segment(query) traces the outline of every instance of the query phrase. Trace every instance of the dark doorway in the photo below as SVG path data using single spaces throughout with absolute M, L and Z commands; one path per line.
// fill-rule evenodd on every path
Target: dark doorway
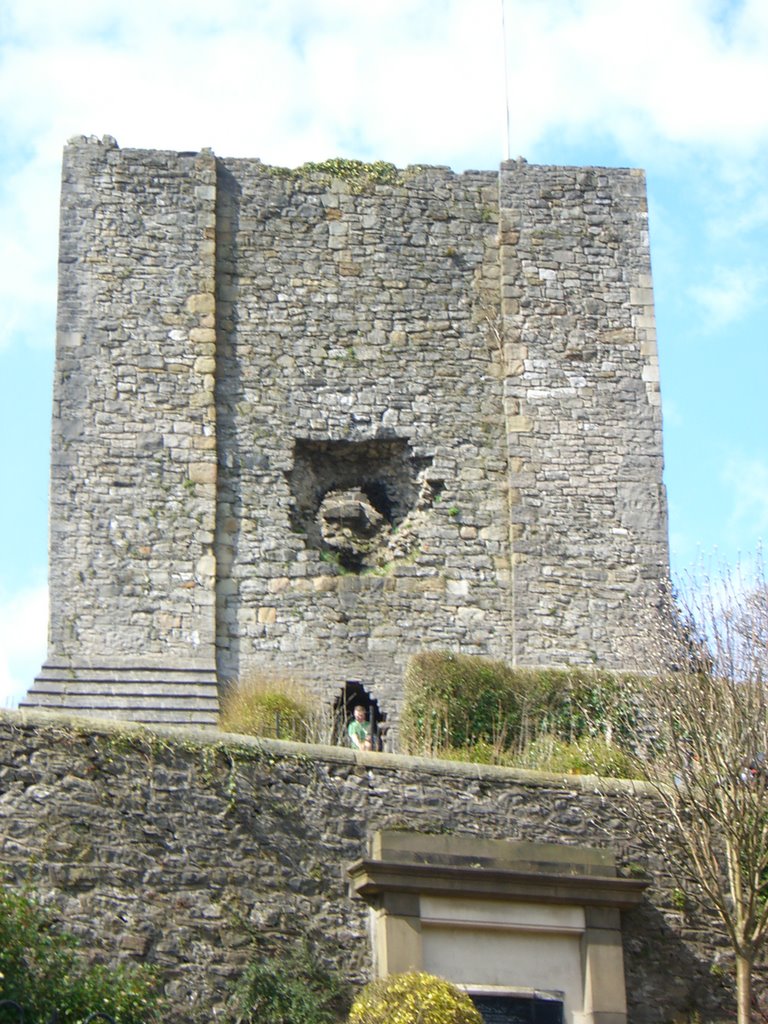
M 485 1024 L 563 1024 L 563 1002 L 555 997 L 537 996 L 497 995 L 472 994 L 471 998 L 483 1018 Z
M 378 703 L 366 690 L 362 683 L 358 680 L 348 680 L 344 684 L 334 703 L 334 742 L 338 745 L 349 746 L 350 742 L 348 736 L 347 727 L 353 716 L 354 707 L 361 704 L 366 710 L 366 716 L 371 725 L 371 736 L 373 749 L 379 751 L 383 749 L 383 737 L 387 730 L 386 721 L 386 714 L 380 711 Z

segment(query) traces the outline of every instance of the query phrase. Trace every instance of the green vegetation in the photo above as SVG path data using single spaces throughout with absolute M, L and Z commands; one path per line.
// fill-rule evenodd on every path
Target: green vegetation
M 584 737 L 571 743 L 548 735 L 543 735 L 533 742 L 524 753 L 515 759 L 516 766 L 555 773 L 580 774 L 594 774 L 606 777 L 628 778 L 637 774 L 633 759 L 615 743 L 609 743 L 601 737 Z
M 352 572 L 348 567 L 344 565 L 338 552 L 325 548 L 320 551 L 320 560 L 325 563 L 334 566 L 337 570 L 339 575 L 347 575 Z
M 116 1024 L 161 1024 L 163 1007 L 156 972 L 145 966 L 132 963 L 113 966 L 89 963 L 80 952 L 75 936 L 59 928 L 54 914 L 32 895 L 7 888 L 0 889 L 0 1000 L 12 1000 L 24 1009 L 24 1019 L 34 1023 L 56 1019 L 59 1024 L 82 1024 L 90 1014 L 103 1013 L 112 1017 Z M 223 1019 L 232 1024 L 338 1024 L 346 1018 L 351 1000 L 351 990 L 338 974 L 322 966 L 304 942 L 286 955 L 267 954 L 258 949 L 234 987 Z M 0 1007 L 0 1024 L 18 1024 L 18 1014 L 13 1007 Z
M 317 741 L 319 725 L 315 708 L 316 701 L 299 682 L 288 677 L 279 678 L 253 674 L 240 681 L 230 684 L 223 698 L 220 719 L 220 727 L 223 731 L 302 742 Z
M 632 679 L 590 669 L 514 669 L 500 661 L 443 652 L 422 652 L 411 659 L 406 674 L 401 740 L 404 751 L 423 756 L 564 773 L 588 773 L 626 778 L 634 774 L 630 739 L 635 724 Z M 224 731 L 303 742 L 333 742 L 332 712 L 323 706 L 295 679 L 252 675 L 231 685 L 223 698 L 220 725 Z
M 622 744 L 628 742 L 635 719 L 628 680 L 603 672 L 585 669 L 513 669 L 504 662 L 443 652 L 424 652 L 412 658 L 406 673 L 402 732 L 405 749 L 414 754 L 562 772 L 591 772 L 614 776 L 631 775 L 632 761 Z
M 348 992 L 338 975 L 324 968 L 305 945 L 286 956 L 252 960 L 237 984 L 230 1005 L 230 1019 L 236 1024 L 334 1024 L 343 1019 L 349 1006 Z
M 112 967 L 87 963 L 79 952 L 74 936 L 57 928 L 53 913 L 28 894 L 4 888 L 0 891 L 0 999 L 14 1000 L 24 1008 L 26 1021 L 48 1021 L 57 1010 L 59 1024 L 80 1024 L 89 1013 L 100 1011 L 113 1017 L 117 1024 L 150 1024 L 161 1021 L 159 1000 L 154 974 L 146 967 L 133 964 Z M 9 1024 L 17 1020 L 17 1015 L 9 1009 L 0 1009 L 0 1023 Z
M 349 1024 L 482 1024 L 482 1018 L 469 997 L 455 986 L 444 980 L 422 972 L 409 972 L 395 975 L 368 985 L 356 999 L 349 1016 Z
M 671 898 L 671 904 L 674 909 L 681 912 L 685 911 L 687 907 L 687 898 L 685 892 L 679 888 L 672 889 Z
M 306 162 L 298 170 L 303 173 L 317 174 L 339 179 L 348 182 L 353 190 L 363 191 L 371 188 L 377 184 L 391 185 L 401 184 L 404 175 L 391 163 L 383 161 L 366 163 L 359 160 L 339 158 L 333 158 L 319 163 Z
M 342 158 L 332 158 L 321 162 L 308 162 L 295 169 L 283 168 L 269 168 L 270 173 L 283 177 L 297 180 L 301 178 L 314 177 L 323 185 L 329 185 L 335 179 L 341 180 L 347 183 L 351 192 L 357 194 L 370 191 L 377 185 L 401 185 L 406 177 L 405 173 L 397 169 L 393 163 L 378 161 L 367 163 L 359 160 Z

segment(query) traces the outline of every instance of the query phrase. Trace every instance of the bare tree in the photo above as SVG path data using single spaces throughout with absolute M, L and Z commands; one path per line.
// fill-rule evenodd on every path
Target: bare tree
M 666 816 L 650 813 L 647 801 L 636 800 L 634 808 L 665 853 L 699 884 L 719 915 L 735 957 L 738 1023 L 748 1024 L 751 1016 L 753 970 L 768 936 L 768 596 L 765 568 L 761 560 L 746 585 L 740 573 L 726 572 L 697 586 L 686 586 L 686 597 L 668 603 L 644 647 L 644 668 L 653 674 L 637 687 L 642 735 L 637 737 L 640 770 L 666 811 Z

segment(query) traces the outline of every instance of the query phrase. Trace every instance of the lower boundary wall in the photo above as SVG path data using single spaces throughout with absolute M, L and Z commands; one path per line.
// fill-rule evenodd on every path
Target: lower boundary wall
M 0 858 L 7 883 L 30 886 L 59 911 L 62 923 L 78 935 L 88 953 L 98 959 L 128 958 L 157 965 L 162 973 L 174 1023 L 210 1020 L 255 949 L 279 949 L 307 937 L 323 960 L 356 986 L 371 978 L 372 960 L 368 906 L 350 896 L 346 868 L 365 854 L 373 831 L 392 829 L 611 848 L 626 875 L 646 874 L 651 882 L 642 905 L 622 915 L 629 1023 L 729 1020 L 733 1002 L 727 944 L 715 920 L 676 879 L 626 815 L 628 783 L 596 784 L 596 780 L 246 738 L 209 730 L 140 728 L 42 713 L 2 712 L 0 716 Z

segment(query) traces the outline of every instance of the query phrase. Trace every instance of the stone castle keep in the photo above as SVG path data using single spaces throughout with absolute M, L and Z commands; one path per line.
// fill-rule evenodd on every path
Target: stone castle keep
M 254 670 L 299 676 L 329 703 L 348 679 L 361 680 L 386 715 L 398 718 L 405 662 L 418 649 L 448 649 L 497 657 L 522 665 L 593 663 L 615 668 L 668 571 L 659 392 L 644 178 L 638 170 L 534 166 L 511 160 L 495 172 L 330 162 L 293 171 L 212 154 L 122 150 L 113 141 L 78 138 L 66 147 L 63 172 L 50 521 L 51 611 L 48 658 L 24 706 L 83 708 L 149 721 L 215 722 L 220 684 Z

